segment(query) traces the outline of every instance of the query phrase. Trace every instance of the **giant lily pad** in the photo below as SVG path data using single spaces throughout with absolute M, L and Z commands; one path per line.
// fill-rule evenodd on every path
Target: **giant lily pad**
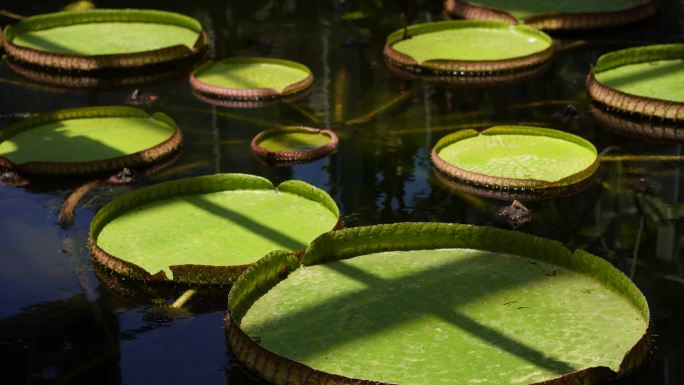
M 305 90 L 313 83 L 313 77 L 310 70 L 306 66 L 292 61 L 272 58 L 236 57 L 213 62 L 207 62 L 191 73 L 190 82 L 195 91 L 202 95 L 219 98 L 246 100 L 273 99 L 295 94 Z
M 623 111 L 635 113 L 645 116 L 680 121 L 684 121 L 684 44 L 668 44 L 631 48 L 612 52 L 601 56 L 592 70 L 587 80 L 588 91 L 592 98 L 610 107 Z
M 91 174 L 119 170 L 125 167 L 132 168 L 149 164 L 172 153 L 178 149 L 182 140 L 181 132 L 173 121 L 167 116 L 161 113 L 149 114 L 139 108 L 114 106 L 109 107 L 77 108 L 53 112 L 26 119 L 4 129 L 0 134 L 0 167 L 33 174 L 51 175 L 64 174 Z
M 124 194 L 100 210 L 92 222 L 89 240 L 91 251 L 99 263 L 119 273 L 139 280 L 164 281 L 170 278 L 177 282 L 200 284 L 219 284 L 232 282 L 245 268 L 272 250 L 299 250 L 319 235 L 334 228 L 338 221 L 339 214 L 336 204 L 325 192 L 301 181 L 286 181 L 275 187 L 266 179 L 252 175 L 236 174 L 217 174 L 162 183 Z
M 512 71 L 526 69 L 543 63 L 549 59 L 553 52 L 551 38 L 542 32 L 526 26 L 511 26 L 505 23 L 494 21 L 462 21 L 433 22 L 414 25 L 394 32 L 388 36 L 384 52 L 391 64 L 416 72 L 429 71 L 454 75 L 486 75 L 503 71 Z
M 45 68 L 79 71 L 100 71 L 110 69 L 122 69 L 143 67 L 178 61 L 198 56 L 206 50 L 207 38 L 199 22 L 192 18 L 175 13 L 152 10 L 108 10 L 98 9 L 78 12 L 64 12 L 45 14 L 26 18 L 15 25 L 6 27 L 4 31 L 4 45 L 9 57 L 13 60 Z
M 433 149 L 431 158 L 438 170 L 451 177 L 479 187 L 537 191 L 543 192 L 550 189 L 564 190 L 591 177 L 598 167 L 598 157 L 595 147 L 589 142 L 577 136 L 560 131 L 537 127 L 515 126 L 495 126 L 480 132 L 470 129 L 458 131 L 441 138 Z
M 320 158 L 329 154 L 336 149 L 338 141 L 337 135 L 332 131 L 325 129 L 318 129 L 300 126 L 289 126 L 276 128 L 260 132 L 253 139 L 251 143 L 252 150 L 259 158 L 276 165 L 287 165 L 304 162 Z
M 322 235 L 307 248 L 300 263 L 293 256 L 277 252 L 258 262 L 237 281 L 229 295 L 229 312 L 226 323 L 229 344 L 235 357 L 254 372 L 274 384 L 466 384 L 470 383 L 561 384 L 598 384 L 627 374 L 643 361 L 649 350 L 649 309 L 644 297 L 627 277 L 604 260 L 581 250 L 571 252 L 558 242 L 516 232 L 474 226 L 431 223 L 408 223 L 347 229 Z
M 652 0 L 604 0 L 600 1 L 590 0 L 557 1 L 535 0 L 519 0 L 515 1 L 499 0 L 447 0 L 445 4 L 447 11 L 455 15 L 469 19 L 501 20 L 513 24 L 521 22 L 534 27 L 547 30 L 588 29 L 609 27 L 627 24 L 653 16 L 657 13 L 659 6 L 658 1 Z

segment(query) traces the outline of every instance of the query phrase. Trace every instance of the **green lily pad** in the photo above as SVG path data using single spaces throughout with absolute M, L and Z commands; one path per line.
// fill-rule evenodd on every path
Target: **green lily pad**
M 311 72 L 306 66 L 292 61 L 279 59 L 246 57 L 237 57 L 203 64 L 192 73 L 190 80 L 191 84 L 195 90 L 203 94 L 221 98 L 246 99 L 273 98 L 300 92 L 312 85 L 313 78 Z
M 590 177 L 598 168 L 598 157 L 595 147 L 589 142 L 577 136 L 560 131 L 537 127 L 515 126 L 496 126 L 480 132 L 473 130 L 462 130 L 446 136 L 439 140 L 432 152 L 432 161 L 440 171 L 452 177 L 478 185 L 497 187 L 532 189 L 543 189 L 565 187 L 578 183 Z
M 627 374 L 647 356 L 649 345 L 649 310 L 645 298 L 628 278 L 602 259 L 582 251 L 571 252 L 557 242 L 515 232 L 473 226 L 430 223 L 405 223 L 348 229 L 324 234 L 309 246 L 300 263 L 290 255 L 272 254 L 244 273 L 229 293 L 228 340 L 234 355 L 250 369 L 272 383 L 358 383 L 415 384 L 492 383 L 530 384 L 545 382 L 598 384 Z
M 540 31 L 524 26 L 511 26 L 505 23 L 493 21 L 463 21 L 434 22 L 414 25 L 394 32 L 388 37 L 385 49 L 385 54 L 393 64 L 403 66 L 415 66 L 435 71 L 460 72 L 490 72 L 518 69 L 537 65 L 549 59 L 552 52 L 552 39 Z
M 624 111 L 638 113 L 642 115 L 684 121 L 684 44 L 669 44 L 633 48 L 612 52 L 601 56 L 589 77 L 587 84 L 591 96 L 598 101 L 608 106 Z
M 74 174 L 113 171 L 125 167 L 133 167 L 154 161 L 169 154 L 180 146 L 182 137 L 174 122 L 166 115 L 159 113 L 151 115 L 140 109 L 131 107 L 95 107 L 64 110 L 46 114 L 24 120 L 8 127 L 0 133 L 0 166 L 36 174 Z
M 467 0 L 472 4 L 505 11 L 515 16 L 516 18 L 523 19 L 532 15 L 546 13 L 586 13 L 611 12 L 630 8 L 648 3 L 650 0 L 605 0 L 601 1 L 589 0 L 556 1 L 534 0 L 521 0 L 514 2 L 503 0 Z
M 276 128 L 260 132 L 253 139 L 251 144 L 252 150 L 258 157 L 268 162 L 286 165 L 312 160 L 322 157 L 330 153 L 336 149 L 338 141 L 337 135 L 332 131 L 299 126 L 289 126 Z
M 605 27 L 625 24 L 649 17 L 655 14 L 658 9 L 658 3 L 652 0 L 607 0 L 603 1 L 583 0 L 561 1 L 529 0 L 512 1 L 502 0 L 446 0 L 446 9 L 453 14 L 466 18 L 477 19 L 504 20 L 514 23 L 518 20 L 541 29 L 580 29 Z
M 5 29 L 5 45 L 10 58 L 44 67 L 62 68 L 72 70 L 100 70 L 108 68 L 124 68 L 137 67 L 182 59 L 197 54 L 206 47 L 206 37 L 198 21 L 189 17 L 175 13 L 152 10 L 111 10 L 95 9 L 86 11 L 53 13 L 29 17 Z
M 162 183 L 125 194 L 104 207 L 96 216 L 91 226 L 91 250 L 100 263 L 122 274 L 143 280 L 166 279 L 173 273 L 173 280 L 191 283 L 228 283 L 247 266 L 275 249 L 292 251 L 302 248 L 323 232 L 333 229 L 338 221 L 339 213 L 334 201 L 323 191 L 300 181 L 285 181 L 276 188 L 265 178 L 241 174 L 219 174 Z

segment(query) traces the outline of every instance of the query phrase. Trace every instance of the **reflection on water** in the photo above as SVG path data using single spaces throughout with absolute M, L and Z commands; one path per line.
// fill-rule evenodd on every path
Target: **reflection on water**
M 504 203 L 450 188 L 435 177 L 429 151 L 440 137 L 459 128 L 482 128 L 499 124 L 535 124 L 565 130 L 586 138 L 609 155 L 683 155 L 681 145 L 655 143 L 603 129 L 592 117 L 584 87 L 586 72 L 600 54 L 625 46 L 625 41 L 664 42 L 682 40 L 682 2 L 668 1 L 660 18 L 620 32 L 601 32 L 601 44 L 584 43 L 557 53 L 551 67 L 536 78 L 505 85 L 481 87 L 453 87 L 396 77 L 387 70 L 382 55 L 385 36 L 409 20 L 424 21 L 441 19 L 440 2 L 416 1 L 385 2 L 383 9 L 364 1 L 270 0 L 226 2 L 204 0 L 171 3 L 148 0 L 129 4 L 106 0 L 97 2 L 98 7 L 145 7 L 173 10 L 198 18 L 209 31 L 211 53 L 216 59 L 234 55 L 263 55 L 292 59 L 308 65 L 316 79 L 310 93 L 300 100 L 247 109 L 206 104 L 194 97 L 186 79 L 171 78 L 140 87 L 140 91 L 158 96 L 151 109 L 169 114 L 185 132 L 185 145 L 178 161 L 144 183 L 218 172 L 241 172 L 261 175 L 277 183 L 296 177 L 328 191 L 338 204 L 347 226 L 404 221 L 444 221 L 499 226 L 493 215 Z M 41 184 L 28 189 L 0 186 L 0 351 L 13 381 L 20 383 L 156 383 L 255 384 L 260 382 L 234 362 L 225 345 L 221 306 L 189 302 L 191 317 L 160 325 L 142 320 L 154 297 L 124 295 L 96 277 L 84 244 L 94 212 L 127 188 L 103 186 L 85 196 L 72 228 L 64 231 L 55 225 L 56 212 L 69 187 L 57 184 Z M 684 243 L 681 162 L 623 161 L 604 162 L 591 186 L 574 197 L 524 203 L 534 214 L 534 220 L 520 230 L 560 240 L 571 247 L 583 247 L 607 259 L 633 278 L 651 302 L 656 347 L 652 362 L 629 383 L 672 384 L 684 382 Z M 94 91 L 39 86 L 13 73 L 4 62 L 0 66 L 0 129 L 17 120 L 14 116 L 65 108 L 123 103 L 136 86 Z M 249 142 L 258 132 L 276 125 L 316 125 L 332 126 L 341 139 L 337 152 L 328 157 L 293 167 L 275 168 L 262 164 L 251 153 Z M 32 14 L 54 10 L 66 3 L 12 1 L 2 6 L 19 14 Z M 644 177 L 662 186 L 659 191 L 633 188 Z M 563 37 L 571 47 L 576 39 L 589 40 L 587 36 Z M 570 104 L 577 110 L 570 119 L 562 119 Z

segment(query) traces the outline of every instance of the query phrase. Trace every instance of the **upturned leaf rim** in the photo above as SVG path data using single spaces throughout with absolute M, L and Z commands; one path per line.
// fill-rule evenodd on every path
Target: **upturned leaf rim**
M 445 248 L 465 248 L 517 255 L 527 258 L 557 265 L 598 280 L 603 286 L 622 296 L 640 312 L 649 325 L 642 337 L 626 352 L 617 372 L 602 366 L 585 368 L 556 378 L 530 385 L 562 385 L 575 382 L 590 385 L 602 384 L 629 375 L 647 358 L 651 346 L 650 311 L 645 297 L 629 278 L 605 260 L 579 249 L 571 251 L 560 242 L 514 231 L 463 224 L 408 222 L 350 228 L 323 234 L 311 243 L 300 257 L 281 251 L 271 253 L 257 262 L 237 279 L 228 295 L 228 310 L 225 322 L 228 345 L 234 356 L 251 371 L 274 385 L 302 385 L 316 383 L 338 385 L 391 385 L 384 382 L 367 379 L 357 379 L 324 372 L 271 352 L 249 337 L 240 327 L 241 320 L 253 303 L 293 271 L 301 267 L 342 260 L 366 254 L 388 251 L 423 250 Z
M 138 69 L 173 63 L 193 60 L 205 54 L 208 46 L 208 36 L 197 19 L 177 13 L 157 10 L 137 9 L 91 9 L 93 10 L 48 13 L 25 18 L 14 25 L 6 26 L 3 32 L 4 36 L 2 40 L 5 51 L 11 60 L 49 70 L 60 70 L 78 72 L 91 72 L 96 73 L 114 70 Z M 18 30 L 37 30 L 66 25 L 96 22 L 143 22 L 171 24 L 184 27 L 198 33 L 198 37 L 192 48 L 181 44 L 157 49 L 131 53 L 91 55 L 65 54 L 19 46 L 12 42 Z
M 600 162 L 596 149 L 592 143 L 583 138 L 566 132 L 548 128 L 529 126 L 494 126 L 481 131 L 470 129 L 458 130 L 439 139 L 431 151 L 431 159 L 437 170 L 449 177 L 486 190 L 491 189 L 519 190 L 521 191 L 545 193 L 541 197 L 548 197 L 555 194 L 548 194 L 554 189 L 559 193 L 570 187 L 588 179 L 597 171 Z M 552 182 L 535 179 L 522 179 L 493 176 L 475 172 L 462 168 L 448 162 L 439 156 L 439 152 L 445 147 L 461 140 L 480 135 L 507 135 L 510 134 L 546 136 L 571 142 L 591 150 L 596 156 L 594 162 L 586 168 L 578 172 Z
M 488 76 L 504 72 L 512 72 L 527 69 L 541 64 L 551 59 L 554 51 L 552 38 L 540 30 L 524 25 L 511 25 L 500 21 L 484 20 L 450 20 L 415 24 L 395 31 L 388 35 L 383 51 L 385 58 L 393 65 L 414 72 L 426 71 L 445 75 L 458 76 Z M 532 35 L 547 42 L 549 46 L 543 50 L 527 55 L 512 58 L 497 60 L 428 60 L 421 63 L 409 55 L 397 51 L 393 47 L 396 43 L 416 35 L 458 28 L 476 28 L 509 29 L 514 28 L 527 34 Z
M 297 164 L 314 160 L 324 157 L 335 151 L 339 142 L 339 138 L 335 132 L 329 129 L 322 129 L 304 126 L 286 126 L 269 129 L 259 132 L 252 140 L 250 145 L 253 152 L 260 159 L 270 164 L 283 165 Z M 300 133 L 312 135 L 322 135 L 329 138 L 328 142 L 321 146 L 306 150 L 275 151 L 271 151 L 259 144 L 269 138 L 289 133 Z
M 114 199 L 98 211 L 91 222 L 88 239 L 88 248 L 95 261 L 108 270 L 134 280 L 158 283 L 171 282 L 190 285 L 209 286 L 232 284 L 251 264 L 233 265 L 209 265 L 193 264 L 173 265 L 169 266 L 173 276 L 168 278 L 163 271 L 152 274 L 136 264 L 111 254 L 98 246 L 97 239 L 103 228 L 117 217 L 142 205 L 179 196 L 183 196 L 235 190 L 274 190 L 290 193 L 318 203 L 338 217 L 338 221 L 332 230 L 342 227 L 339 210 L 334 200 L 324 191 L 301 180 L 287 180 L 276 186 L 267 179 L 256 175 L 237 173 L 227 173 L 192 177 L 163 182 L 128 192 Z
M 214 61 L 207 61 L 191 72 L 189 79 L 190 84 L 195 92 L 202 96 L 213 98 L 224 99 L 234 101 L 260 101 L 272 99 L 277 99 L 290 96 L 301 93 L 306 90 L 313 84 L 314 78 L 310 69 L 305 65 L 291 60 L 265 57 L 232 57 Z M 229 64 L 242 63 L 265 63 L 294 68 L 304 71 L 308 74 L 305 78 L 289 85 L 280 92 L 273 88 L 235 88 L 225 87 L 205 82 L 198 78 L 199 74 L 217 63 L 225 63 Z
M 484 20 L 496 20 L 511 24 L 522 23 L 543 30 L 585 30 L 614 27 L 625 25 L 640 21 L 656 15 L 660 9 L 660 0 L 650 0 L 646 3 L 616 11 L 571 13 L 541 13 L 532 15 L 520 20 L 508 12 L 498 9 L 474 4 L 466 0 L 445 0 L 445 8 L 448 13 L 465 19 Z
M 599 73 L 627 65 L 663 60 L 684 60 L 684 44 L 661 44 L 630 48 L 614 51 L 600 56 L 596 64 L 590 71 L 587 77 L 586 86 L 588 92 L 592 99 L 607 106 L 624 112 L 635 113 L 647 117 L 653 117 L 680 122 L 684 122 L 684 103 L 651 97 L 639 96 L 625 92 L 609 86 L 599 81 L 595 75 Z
M 140 108 L 125 106 L 102 106 L 100 107 L 86 107 L 60 110 L 24 119 L 7 127 L 0 132 L 0 143 L 17 134 L 50 123 L 68 119 L 114 117 L 129 118 L 153 119 L 173 128 L 174 132 L 169 138 L 150 148 L 130 154 L 99 160 L 79 162 L 57 162 L 35 161 L 16 163 L 5 157 L 0 156 L 0 167 L 24 173 L 36 175 L 81 175 L 96 174 L 149 165 L 169 156 L 181 148 L 183 137 L 181 130 L 171 118 L 165 114 L 160 112 L 150 114 Z

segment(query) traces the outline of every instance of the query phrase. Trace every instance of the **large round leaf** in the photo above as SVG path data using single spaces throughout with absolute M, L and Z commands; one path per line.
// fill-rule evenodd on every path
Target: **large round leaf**
M 246 57 L 236 57 L 213 62 L 208 62 L 194 70 L 190 78 L 190 82 L 196 92 L 213 97 L 246 100 L 269 98 L 276 98 L 297 93 L 306 89 L 313 83 L 313 77 L 310 70 L 306 66 L 292 61 L 279 59 Z
M 550 37 L 540 31 L 524 26 L 511 26 L 505 23 L 493 21 L 462 21 L 435 22 L 413 25 L 394 32 L 387 38 L 384 52 L 392 64 L 414 70 L 425 69 L 437 72 L 447 72 L 453 75 L 486 75 L 491 72 L 518 70 L 541 64 L 552 56 L 552 42 Z
M 652 16 L 657 13 L 659 5 L 657 0 L 606 0 L 602 1 L 586 0 L 553 1 L 537 0 L 521 0 L 517 1 L 497 0 L 447 0 L 445 4 L 447 10 L 453 14 L 464 18 L 473 19 L 502 20 L 513 24 L 520 21 L 537 28 L 550 30 L 567 29 L 582 29 L 601 28 L 626 24 Z
M 612 52 L 601 56 L 589 75 L 587 82 L 589 94 L 596 100 L 606 105 L 623 111 L 637 113 L 645 116 L 684 121 L 684 44 L 668 44 L 631 48 Z
M 211 176 L 196 177 L 161 183 L 125 194 L 104 207 L 92 221 L 90 237 L 91 250 L 100 263 L 124 275 L 143 280 L 165 280 L 172 277 L 174 281 L 199 284 L 212 284 L 229 283 L 247 266 L 273 250 L 299 250 L 319 235 L 334 228 L 338 221 L 339 213 L 334 201 L 323 191 L 300 181 L 285 181 L 276 188 L 265 178 L 241 174 L 220 174 Z
M 206 49 L 206 35 L 198 21 L 189 17 L 175 13 L 151 10 L 108 10 L 99 9 L 77 12 L 63 12 L 40 15 L 27 18 L 13 26 L 9 26 L 4 30 L 5 40 L 4 45 L 11 59 L 43 67 L 84 71 L 98 71 L 109 69 L 141 67 L 175 61 L 198 55 Z
M 349 229 L 325 234 L 312 243 L 303 256 L 302 267 L 292 256 L 272 254 L 241 276 L 229 295 L 228 339 L 234 355 L 253 371 L 275 384 L 325 383 L 329 384 L 370 383 L 410 384 L 499 383 L 531 384 L 540 382 L 597 384 L 627 374 L 649 354 L 649 309 L 644 297 L 629 279 L 604 260 L 579 250 L 571 252 L 557 242 L 515 232 L 471 226 L 429 223 L 407 223 Z
M 538 190 L 567 188 L 589 178 L 598 168 L 598 157 L 595 147 L 589 142 L 577 136 L 560 131 L 537 127 L 515 126 L 496 126 L 480 132 L 473 130 L 461 130 L 441 138 L 432 150 L 432 161 L 441 172 L 453 178 L 483 187 Z
M 135 167 L 153 162 L 178 149 L 182 139 L 180 131 L 169 117 L 160 113 L 150 115 L 139 108 L 111 106 L 104 107 L 81 108 L 58 111 L 26 119 L 8 127 L 0 133 L 0 166 L 35 174 L 81 174 L 113 171 L 126 167 Z

